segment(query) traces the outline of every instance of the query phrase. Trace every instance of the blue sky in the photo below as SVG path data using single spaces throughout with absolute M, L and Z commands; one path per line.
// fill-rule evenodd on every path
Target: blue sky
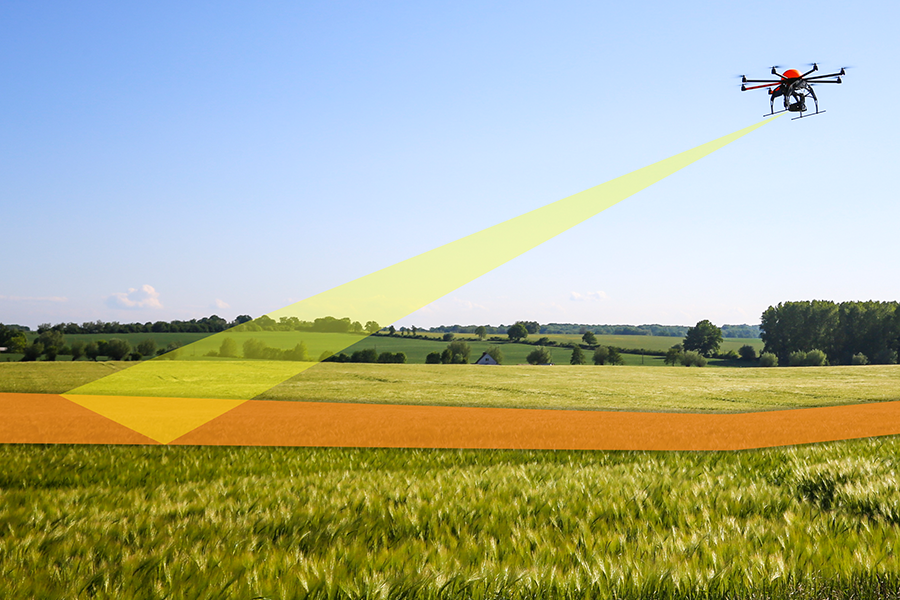
M 900 214 L 893 182 L 898 162 L 895 64 L 900 7 L 889 2 L 619 3 L 348 3 L 38 3 L 11 1 L 0 4 L 0 218 L 5 259 L 0 264 L 0 322 L 27 324 L 98 319 L 121 322 L 260 315 L 754 123 L 769 109 L 764 91 L 740 93 L 738 74 L 764 78 L 773 64 L 796 68 L 816 60 L 823 70 L 852 66 L 842 86 L 819 86 L 823 116 L 793 122 L 783 117 L 399 322 L 421 326 L 517 321 L 611 323 L 756 323 L 766 306 L 791 299 L 900 300 L 896 239 Z

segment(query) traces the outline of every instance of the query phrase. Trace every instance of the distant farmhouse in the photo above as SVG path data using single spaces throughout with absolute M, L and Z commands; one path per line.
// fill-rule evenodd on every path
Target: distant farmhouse
M 482 355 L 474 364 L 485 365 L 498 365 L 499 363 L 491 356 L 485 351 Z

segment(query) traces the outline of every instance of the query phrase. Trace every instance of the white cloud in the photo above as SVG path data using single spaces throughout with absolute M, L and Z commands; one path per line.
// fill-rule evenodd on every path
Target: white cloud
M 215 299 L 213 303 L 211 304 L 210 309 L 225 309 L 230 308 L 229 304 L 220 299 Z
M 572 291 L 570 297 L 570 301 L 601 301 L 607 299 L 607 294 L 603 291 L 595 291 L 591 292 L 583 293 Z
M 108 297 L 106 301 L 107 306 L 118 309 L 143 309 L 147 308 L 156 309 L 164 308 L 159 300 L 159 294 L 151 285 L 145 284 L 139 288 L 130 288 L 126 293 L 117 293 Z

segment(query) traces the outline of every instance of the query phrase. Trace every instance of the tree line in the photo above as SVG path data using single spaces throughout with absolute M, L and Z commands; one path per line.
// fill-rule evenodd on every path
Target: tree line
M 317 318 L 312 321 L 301 320 L 297 317 L 282 316 L 277 321 L 266 315 L 244 322 L 235 326 L 235 331 L 301 331 L 331 333 L 343 333 L 372 334 L 377 332 L 382 328 L 377 322 L 370 320 L 363 324 L 358 321 L 352 321 L 349 317 L 337 318 L 330 316 Z
M 41 334 L 47 331 L 57 331 L 63 334 L 102 334 L 151 333 L 217 333 L 252 320 L 249 315 L 241 315 L 230 321 L 216 315 L 198 319 L 148 322 L 144 323 L 130 323 L 124 324 L 116 321 L 106 322 L 100 320 L 78 324 L 73 322 L 54 324 L 45 323 L 38 326 L 37 333 Z M 19 326 L 23 331 L 30 331 L 30 328 Z
M 896 302 L 862 301 L 839 302 L 815 300 L 785 302 L 769 307 L 762 315 L 762 338 L 765 344 L 765 351 L 774 354 L 781 364 L 790 364 L 792 357 L 795 362 L 799 353 L 823 352 L 830 364 L 896 364 L 900 347 L 900 305 Z
M 592 325 L 559 323 L 539 324 L 534 321 L 517 321 L 516 324 L 527 325 L 528 333 L 533 334 L 550 334 L 581 335 L 588 331 L 592 332 L 596 335 L 632 335 L 682 337 L 686 334 L 689 327 L 683 326 L 653 324 L 637 325 Z M 431 327 L 426 331 L 434 333 L 478 334 L 478 330 L 484 330 L 485 334 L 496 335 L 505 335 L 512 326 L 502 324 L 496 327 L 488 325 L 470 325 L 464 326 L 458 325 Z M 727 324 L 720 327 L 724 338 L 760 338 L 760 326 L 743 324 L 739 325 L 731 325 Z M 418 328 L 408 328 L 404 327 L 399 330 L 404 334 L 411 329 L 414 333 Z

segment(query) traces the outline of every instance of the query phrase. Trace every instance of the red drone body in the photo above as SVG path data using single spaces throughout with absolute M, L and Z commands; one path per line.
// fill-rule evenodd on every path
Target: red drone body
M 824 83 L 842 83 L 841 76 L 846 75 L 843 67 L 840 72 L 824 75 L 808 76 L 818 70 L 818 66 L 813 62 L 812 69 L 805 73 L 790 68 L 780 75 L 777 71 L 778 67 L 772 67 L 771 74 L 779 76 L 778 80 L 750 80 L 742 75 L 742 83 L 753 83 L 762 84 L 749 87 L 745 85 L 740 86 L 742 91 L 766 88 L 770 95 L 770 113 L 763 116 L 769 116 L 785 112 L 795 112 L 800 113 L 798 118 L 820 114 L 818 102 L 813 86 Z M 774 111 L 774 99 L 780 96 L 784 98 L 784 110 Z M 806 115 L 802 114 L 807 111 L 806 98 L 812 98 L 815 104 L 815 112 Z

